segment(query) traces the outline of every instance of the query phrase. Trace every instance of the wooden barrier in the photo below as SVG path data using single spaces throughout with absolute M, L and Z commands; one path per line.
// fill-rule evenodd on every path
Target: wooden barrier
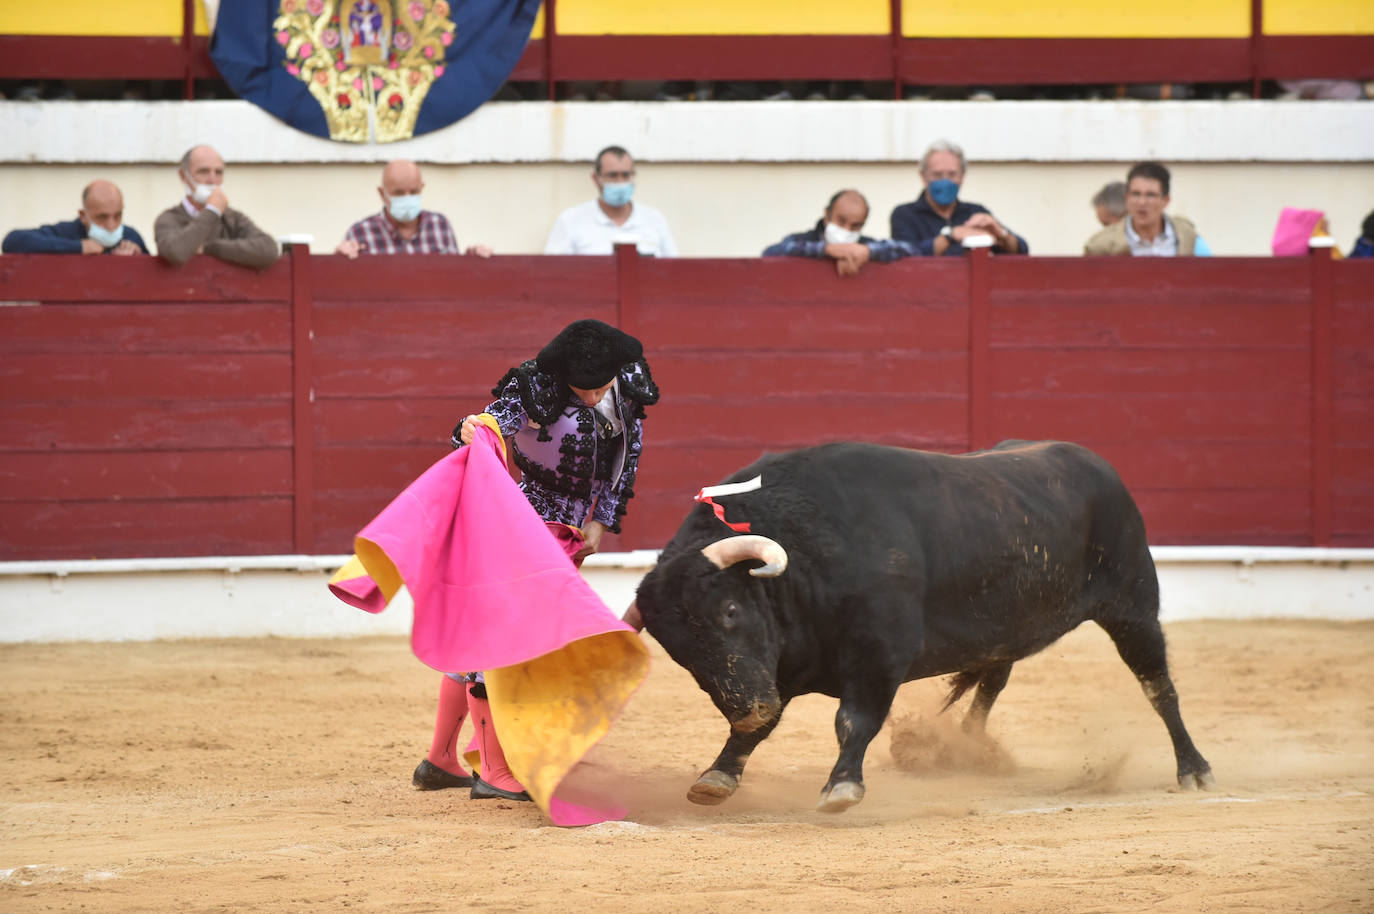
M 1374 262 L 1332 262 L 1324 250 L 1307 259 L 1158 260 L 970 257 L 870 265 L 856 278 L 840 279 L 828 263 L 794 260 L 653 260 L 623 248 L 613 257 L 391 257 L 350 261 L 296 249 L 259 274 L 201 257 L 177 271 L 154 258 L 0 257 L 0 559 L 347 552 L 353 534 L 413 478 L 446 453 L 455 421 L 488 402 L 494 381 L 573 318 L 594 317 L 618 324 L 644 339 L 664 400 L 649 412 L 644 462 L 622 536 L 607 541 L 608 549 L 657 548 L 674 532 L 697 490 L 769 451 L 846 438 L 955 452 L 1013 437 L 1077 440 L 1111 459 L 1139 500 L 1153 544 L 1374 546 Z

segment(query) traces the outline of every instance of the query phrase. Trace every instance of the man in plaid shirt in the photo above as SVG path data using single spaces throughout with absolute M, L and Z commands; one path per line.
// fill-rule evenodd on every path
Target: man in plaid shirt
M 384 204 L 383 211 L 352 224 L 335 252 L 355 260 L 359 254 L 459 254 L 460 250 L 448 220 L 442 214 L 421 209 L 421 192 L 424 186 L 418 164 L 407 160 L 394 160 L 384 168 L 379 194 Z M 485 245 L 473 245 L 465 252 L 483 257 L 490 257 L 493 251 Z

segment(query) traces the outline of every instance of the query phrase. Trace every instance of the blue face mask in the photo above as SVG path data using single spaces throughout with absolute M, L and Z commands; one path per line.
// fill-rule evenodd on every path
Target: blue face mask
M 614 207 L 620 207 L 629 203 L 633 195 L 634 187 L 634 182 L 624 182 L 622 183 L 606 183 L 602 185 L 601 198 L 608 205 Z
M 404 223 L 414 222 L 420 215 L 422 210 L 421 195 L 417 194 L 410 195 L 400 195 L 389 198 L 388 211 L 397 222 Z
M 927 187 L 927 192 L 934 203 L 941 206 L 946 206 L 954 202 L 957 198 L 960 187 L 959 183 L 949 179 L 938 179 L 929 183 Z
M 104 248 L 111 248 L 117 245 L 123 239 L 124 229 L 122 223 L 113 230 L 106 229 L 93 222 L 88 226 L 87 236 L 96 241 Z

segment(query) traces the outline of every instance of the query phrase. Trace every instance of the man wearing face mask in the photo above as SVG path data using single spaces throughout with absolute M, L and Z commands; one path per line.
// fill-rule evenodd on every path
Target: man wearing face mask
M 1006 228 L 984 206 L 958 199 L 965 172 L 964 153 L 960 147 L 944 139 L 932 144 L 923 156 L 920 171 L 925 190 L 916 201 L 898 206 L 891 212 L 891 238 L 913 245 L 921 254 L 937 256 L 964 253 L 963 241 L 970 236 L 979 235 L 992 237 L 994 253 L 1028 254 L 1029 248 L 1025 239 Z
M 863 265 L 871 260 L 884 263 L 915 255 L 917 250 L 903 242 L 874 239 L 860 234 L 869 214 L 868 202 L 856 189 L 839 190 L 830 200 L 824 211 L 823 218 L 809 231 L 792 234 L 765 249 L 762 257 L 790 256 L 834 259 L 837 273 L 842 276 L 855 275 Z
M 37 229 L 15 229 L 5 236 L 2 248 L 6 254 L 42 253 L 65 254 L 101 254 L 132 255 L 149 253 L 137 230 L 123 224 L 123 199 L 119 188 L 109 181 L 97 180 L 88 185 L 82 192 L 82 205 L 77 219 L 43 226 Z
M 230 208 L 223 186 L 225 166 L 219 154 L 210 146 L 198 145 L 188 150 L 179 162 L 178 175 L 186 192 L 180 202 L 159 215 L 154 226 L 158 254 L 174 265 L 182 265 L 197 253 L 209 254 L 225 261 L 257 269 L 267 268 L 278 259 L 279 251 L 274 239 L 259 228 L 242 212 Z
M 383 204 L 382 211 L 353 224 L 334 252 L 355 260 L 360 254 L 459 254 L 460 250 L 448 219 L 440 213 L 422 209 L 421 193 L 424 186 L 419 165 L 409 160 L 394 160 L 384 168 L 378 192 Z M 466 254 L 491 257 L 492 249 L 484 245 L 474 245 L 467 249 Z
M 659 211 L 645 204 L 633 201 L 635 164 L 629 153 L 619 146 L 609 146 L 598 154 L 591 177 L 598 190 L 598 198 L 567 209 L 556 220 L 546 243 L 544 254 L 611 254 L 617 243 L 634 243 L 642 256 L 675 257 L 679 254 L 666 220 Z

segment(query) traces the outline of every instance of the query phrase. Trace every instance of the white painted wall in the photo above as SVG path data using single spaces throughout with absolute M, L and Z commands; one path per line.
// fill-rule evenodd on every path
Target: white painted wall
M 406 143 L 372 146 L 333 143 L 293 131 L 245 102 L 0 102 L 0 233 L 75 216 L 81 187 L 96 176 L 112 179 L 124 189 L 127 221 L 149 238 L 156 214 L 176 201 L 180 191 L 172 162 L 193 142 L 212 142 L 229 162 L 226 190 L 232 202 L 274 235 L 309 233 L 315 253 L 329 253 L 352 221 L 376 210 L 380 162 L 403 155 L 425 162 L 426 205 L 450 216 L 461 244 L 487 243 L 503 254 L 539 253 L 556 213 L 591 196 L 590 159 L 606 143 L 625 144 L 639 159 L 638 198 L 665 211 L 685 257 L 749 257 L 787 233 L 810 227 L 835 189 L 855 185 L 871 200 L 870 233 L 886 237 L 888 212 L 920 192 L 915 163 L 931 140 L 945 136 L 963 144 L 971 162 L 963 196 L 984 205 L 1028 239 L 1035 254 L 1077 255 L 1096 224 L 1087 201 L 1105 181 L 1120 179 L 1133 161 L 1153 157 L 1166 162 L 1175 174 L 1171 210 L 1193 217 L 1218 255 L 1266 255 L 1278 210 L 1286 204 L 1326 210 L 1342 250 L 1349 247 L 1374 203 L 1374 104 L 1366 102 L 1131 102 L 492 103 L 450 128 Z
M 279 556 L 263 557 L 0 563 L 0 642 L 123 641 L 215 637 L 341 637 L 409 633 L 414 610 L 404 590 L 383 613 L 374 616 L 337 601 L 326 588 L 328 578 L 347 558 L 341 556 Z M 1155 547 L 1154 552 L 1161 583 L 1161 618 L 1167 622 L 1208 618 L 1233 619 L 1286 618 L 1353 620 L 1374 618 L 1374 549 L 1282 549 L 1243 547 Z M 583 568 L 588 581 L 613 611 L 625 611 L 640 579 L 654 564 L 656 553 L 644 552 L 592 556 Z

